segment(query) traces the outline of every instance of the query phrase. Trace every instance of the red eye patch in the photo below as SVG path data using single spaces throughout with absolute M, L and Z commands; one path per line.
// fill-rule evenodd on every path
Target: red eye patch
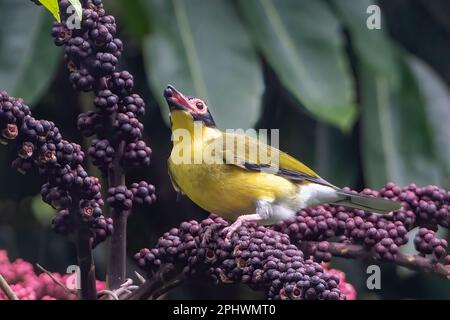
M 190 109 L 194 111 L 194 109 L 197 114 L 205 114 L 207 111 L 207 107 L 205 103 L 200 99 L 196 98 L 192 98 L 194 99 L 189 100 Z

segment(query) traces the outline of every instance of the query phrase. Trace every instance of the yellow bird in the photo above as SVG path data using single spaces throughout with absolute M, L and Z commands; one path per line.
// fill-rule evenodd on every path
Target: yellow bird
M 185 96 L 169 84 L 163 92 L 169 106 L 172 132 L 173 148 L 168 161 L 169 174 L 176 191 L 185 194 L 194 202 L 207 211 L 219 215 L 225 219 L 234 222 L 227 230 L 227 239 L 244 221 L 254 221 L 264 225 L 269 225 L 294 216 L 301 209 L 327 203 L 345 206 L 383 214 L 400 209 L 400 204 L 394 201 L 351 193 L 342 190 L 326 181 L 305 165 L 289 155 L 250 136 L 219 131 L 205 102 L 198 98 Z M 267 157 L 263 157 L 254 151 L 264 150 Z M 243 147 L 243 151 L 239 149 L 239 141 Z

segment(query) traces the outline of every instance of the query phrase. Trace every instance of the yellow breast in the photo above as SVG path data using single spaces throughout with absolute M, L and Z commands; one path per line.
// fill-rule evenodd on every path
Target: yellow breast
M 203 162 L 196 164 L 194 154 L 202 154 L 204 142 L 216 138 L 222 134 L 218 129 L 204 127 L 198 132 L 194 125 L 192 117 L 185 112 L 175 111 L 171 113 L 174 148 L 168 161 L 169 173 L 173 181 L 191 200 L 204 209 L 209 212 L 217 214 L 229 220 L 235 220 L 239 215 L 255 213 L 255 204 L 257 200 L 262 200 L 289 203 L 295 202 L 298 194 L 298 185 L 282 177 L 264 172 L 253 172 L 234 165 L 220 164 L 207 164 Z M 191 148 L 186 155 L 186 150 L 180 149 L 180 144 L 184 143 L 190 138 Z M 188 132 L 190 137 L 174 137 L 177 135 L 181 135 Z M 187 161 L 180 162 L 180 155 Z
M 174 164 L 169 158 L 169 171 L 172 178 L 179 188 L 194 202 L 201 207 L 209 212 L 216 213 L 229 220 L 235 220 L 239 215 L 255 213 L 255 202 L 258 200 L 277 201 L 287 201 L 296 197 L 298 190 L 298 186 L 286 179 L 272 174 L 261 172 L 251 172 L 232 165 L 186 164 Z

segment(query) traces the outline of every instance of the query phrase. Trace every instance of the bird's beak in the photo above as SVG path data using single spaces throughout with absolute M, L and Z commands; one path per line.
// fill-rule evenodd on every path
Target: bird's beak
M 176 110 L 176 109 L 190 112 L 192 107 L 190 105 L 188 100 L 182 93 L 175 89 L 172 85 L 169 85 L 165 88 L 164 93 L 164 98 L 165 96 L 167 102 L 170 109 L 171 110 Z

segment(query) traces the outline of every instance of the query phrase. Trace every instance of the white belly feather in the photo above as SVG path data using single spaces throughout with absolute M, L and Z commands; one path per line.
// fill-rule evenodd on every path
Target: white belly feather
M 298 206 L 296 211 L 309 207 L 315 206 L 326 203 L 331 203 L 336 201 L 340 199 L 340 197 L 334 188 L 327 186 L 318 184 L 310 183 L 311 184 L 301 185 L 299 187 L 298 202 Z
M 289 219 L 295 217 L 295 214 L 302 209 L 315 206 L 326 203 L 331 203 L 340 199 L 334 188 L 322 185 L 310 183 L 312 184 L 299 185 L 299 191 L 296 197 L 293 199 L 272 202 L 271 205 L 272 211 L 269 219 L 262 220 L 259 224 L 268 225 L 273 224 L 279 221 Z

